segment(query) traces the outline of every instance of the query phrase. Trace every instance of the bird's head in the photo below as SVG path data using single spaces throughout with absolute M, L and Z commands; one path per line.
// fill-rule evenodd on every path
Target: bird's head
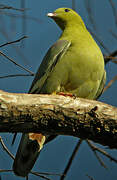
M 60 9 L 56 9 L 53 13 L 48 13 L 47 16 L 53 19 L 54 19 L 54 20 L 59 26 L 62 30 L 64 30 L 66 26 L 72 26 L 76 24 L 77 26 L 77 24 L 85 26 L 83 21 L 79 15 L 73 10 L 69 8 L 58 8 Z

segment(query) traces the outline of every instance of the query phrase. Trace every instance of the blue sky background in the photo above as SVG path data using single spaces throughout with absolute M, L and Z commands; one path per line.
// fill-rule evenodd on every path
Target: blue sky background
M 26 31 L 25 35 L 27 35 L 29 39 L 24 40 L 24 47 L 22 43 L 18 43 L 14 45 L 7 46 L 0 49 L 2 51 L 7 55 L 12 58 L 18 63 L 22 64 L 27 68 L 34 72 L 36 72 L 37 69 L 49 47 L 59 38 L 61 31 L 53 21 L 45 15 L 49 12 L 52 12 L 56 9 L 60 7 L 72 7 L 72 0 L 61 0 L 57 1 L 53 0 L 45 0 L 41 1 L 37 0 L 25 0 L 27 9 L 26 14 L 27 17 L 35 17 L 39 21 L 26 18 Z M 115 19 L 113 15 L 112 7 L 110 5 L 109 1 L 95 0 L 89 0 L 91 7 L 92 12 L 92 16 L 96 26 L 96 30 L 92 25 L 89 19 L 87 11 L 85 2 L 88 2 L 88 0 L 76 0 L 76 10 L 81 16 L 85 22 L 85 23 L 101 40 L 107 48 L 108 52 L 104 50 L 104 48 L 100 46 L 99 41 L 98 43 L 103 53 L 107 55 L 117 49 L 117 39 L 113 37 L 109 30 L 112 30 L 117 36 L 117 26 L 115 23 Z M 117 165 L 101 155 L 109 170 L 106 170 L 102 167 L 100 165 L 93 153 L 85 142 L 81 146 L 79 151 L 65 180 L 74 180 L 81 179 L 79 180 L 89 179 L 86 175 L 92 176 L 95 180 L 104 179 L 108 180 L 117 178 Z M 38 159 L 33 170 L 41 172 L 45 172 L 62 173 L 73 150 L 78 140 L 77 138 L 65 136 L 60 136 L 51 142 L 42 150 L 41 155 Z M 0 13 L 0 45 L 10 40 L 16 40 L 22 36 L 22 18 L 18 17 L 23 13 L 17 11 L 11 10 L 2 10 Z M 0 79 L 0 89 L 10 92 L 15 92 L 19 93 L 23 92 L 27 92 L 31 84 L 33 77 L 17 77 L 13 78 Z M 0 76 L 11 74 L 25 73 L 25 72 L 1 56 L 0 57 Z M 99 100 L 112 105 L 117 106 L 117 82 L 115 82 L 100 98 Z M 11 169 L 13 161 L 3 150 L 0 145 L 0 169 Z M 18 145 L 20 138 L 19 134 L 13 147 L 11 145 L 12 138 L 12 134 L 0 134 L 7 145 L 10 151 L 14 154 L 16 153 Z M 108 63 L 106 67 L 107 73 L 107 83 L 115 76 L 117 72 L 117 65 L 112 63 Z M 14 7 L 19 8 L 21 7 L 21 0 L 1 0 L 0 4 L 3 4 Z M 9 180 L 18 180 L 23 179 L 15 176 L 13 173 L 2 173 L 1 175 L 2 179 Z M 107 148 L 99 145 L 97 146 L 103 148 L 109 152 L 112 156 L 117 157 L 117 150 L 110 150 Z M 56 176 L 51 176 L 51 180 L 59 180 L 60 178 Z M 40 177 L 32 176 L 28 179 L 38 179 Z M 113 0 L 114 5 L 117 10 L 117 1 Z M 19 15 L 17 18 L 11 16 L 12 14 Z

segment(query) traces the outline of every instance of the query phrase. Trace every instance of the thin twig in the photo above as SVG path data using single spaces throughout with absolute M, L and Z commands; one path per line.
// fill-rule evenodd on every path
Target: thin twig
M 109 56 L 105 56 L 106 59 L 117 59 L 117 57 Z
M 8 149 L 4 143 L 1 136 L 0 137 L 0 142 L 3 148 L 12 159 L 16 159 L 15 158 L 12 154 Z
M 0 50 L 0 54 L 9 60 L 14 64 L 18 66 L 24 70 L 28 72 L 33 75 L 34 75 L 34 73 L 21 65 L 17 63 L 12 59 L 10 58 L 2 52 Z
M 111 80 L 109 82 L 105 88 L 104 87 L 103 93 L 109 88 L 110 88 L 113 83 L 117 80 L 117 75 L 115 76 L 113 76 L 115 77 Z
M 11 13 L 2 11 L 1 13 L 0 11 L 0 14 L 5 14 L 3 15 L 10 16 L 16 18 L 23 18 L 24 16 L 23 15 Z M 39 23 L 43 22 L 38 18 L 30 16 L 25 16 L 26 19 L 35 21 L 35 22 Z
M 104 163 L 103 161 L 98 155 L 95 149 L 92 144 L 89 140 L 86 140 L 87 143 L 91 149 L 98 160 L 102 167 L 105 167 L 103 168 L 107 169 L 107 167 Z
M 31 173 L 36 173 L 40 175 L 45 175 L 58 176 L 62 176 L 64 174 L 53 173 L 41 172 L 32 172 L 31 170 Z
M 13 46 L 11 43 L 11 47 L 16 50 L 17 54 L 20 56 L 22 61 L 24 61 L 24 63 L 29 65 L 29 63 L 26 63 L 29 61 L 27 59 L 20 49 L 21 48 L 16 47 L 18 46 Z M 6 39 L 7 41 L 11 41 L 11 40 L 8 33 L 7 33 L 5 29 L 1 26 L 0 29 L 0 31 Z M 1 23 L 2 23 L 3 25 L 4 21 L 3 19 Z M 0 20 L 1 20 L 1 19 L 0 18 Z
M 47 180 L 51 180 L 51 179 L 45 176 L 42 175 L 54 175 L 61 176 L 61 174 L 52 173 L 48 173 L 38 172 L 32 172 L 32 171 L 29 173 L 40 177 Z M 0 173 L 5 172 L 13 172 L 13 170 L 10 170 L 0 169 Z M 28 176 L 26 176 L 26 180 L 28 180 Z
M 4 21 L 3 16 L 0 16 L 0 22 L 1 22 L 2 26 L 0 27 L 0 32 L 2 33 L 4 37 L 6 38 L 7 41 L 11 41 L 11 39 L 9 35 L 4 27 L 5 21 Z M 20 48 L 18 48 L 17 46 L 14 46 L 11 44 L 11 47 L 13 47 L 14 48 L 19 56 L 21 56 L 21 60 L 24 61 L 25 64 L 27 65 L 29 65 L 29 61 L 27 60 L 27 57 L 24 55 L 24 53 L 20 50 Z M 1 13 L 1 12 L 0 12 Z M 2 22 L 1 21 L 2 21 Z
M 61 176 L 60 180 L 64 180 L 64 179 L 67 174 L 67 173 L 69 170 L 73 160 L 75 157 L 75 156 L 79 149 L 81 144 L 83 141 L 81 138 L 76 145 L 72 154 L 69 159 L 69 160 L 65 169 L 62 176 Z
M 14 132 L 12 141 L 11 145 L 13 146 L 17 136 L 17 133 L 15 133 Z
M 75 10 L 76 8 L 76 4 L 75 0 L 72 0 L 72 9 Z
M 112 60 L 113 63 L 117 64 L 117 60 Z
M 115 162 L 116 163 L 117 163 L 117 159 L 116 159 L 110 155 L 105 151 L 102 149 L 97 147 L 93 144 L 91 144 L 89 145 L 93 147 L 92 148 L 96 151 L 100 152 L 101 153 L 105 156 L 109 158 L 110 160 Z M 88 141 L 90 144 L 89 140 Z
M 116 34 L 111 30 L 109 30 L 109 31 L 116 40 L 117 38 L 117 34 Z
M 113 60 L 111 58 L 108 58 L 110 56 L 110 57 L 114 57 L 117 56 L 117 50 L 114 51 L 108 55 L 108 56 L 104 55 L 104 60 L 106 65 L 109 61 Z M 107 57 L 107 58 L 106 58 Z
M 89 21 L 90 21 L 92 25 L 95 30 L 97 29 L 96 26 L 93 13 L 92 12 L 93 7 L 92 9 L 91 7 L 91 3 L 90 2 L 92 1 L 85 1 L 85 6 L 88 13 Z
M 113 2 L 112 0 L 109 0 L 110 4 L 112 8 L 113 16 L 114 14 L 115 23 L 117 26 L 117 12 L 115 7 L 116 7 Z
M 109 55 L 114 57 L 117 56 L 117 50 L 114 51 Z
M 86 175 L 90 180 L 94 180 L 95 179 L 87 174 Z
M 14 41 L 12 41 L 8 42 L 1 45 L 0 44 L 0 48 L 7 45 L 19 42 L 24 39 L 27 38 L 28 38 L 28 36 L 24 36 L 19 39 Z
M 103 161 L 97 153 L 96 151 L 93 151 L 100 164 L 100 165 L 106 169 L 108 169 L 104 162 Z
M 0 76 L 0 79 L 13 77 L 23 77 L 30 76 L 34 76 L 36 74 L 12 74 L 14 75 L 10 75 Z
M 0 173 L 3 172 L 13 172 L 13 170 L 0 169 Z
M 26 34 L 26 26 L 27 28 L 26 23 L 26 11 L 23 11 L 22 14 L 23 18 L 22 19 L 22 35 Z M 26 3 L 24 0 L 21 0 L 21 8 L 25 9 Z M 22 47 L 24 47 L 24 42 L 22 42 Z
M 105 46 L 101 39 L 102 38 L 99 38 L 94 32 L 93 33 L 89 27 L 88 28 L 88 29 L 92 35 L 99 43 L 103 48 L 103 50 L 104 48 L 106 52 L 110 54 L 110 53 L 109 49 Z
M 24 11 L 28 9 L 20 8 L 22 9 L 16 8 L 15 8 L 11 6 L 0 4 L 0 9 L 9 9 L 19 11 Z
M 45 176 L 38 174 L 40 173 L 34 172 L 31 171 L 31 174 L 35 175 L 47 180 L 51 180 L 51 179 Z

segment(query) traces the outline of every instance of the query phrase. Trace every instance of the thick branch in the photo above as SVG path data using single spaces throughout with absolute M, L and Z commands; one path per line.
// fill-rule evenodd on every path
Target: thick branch
M 111 106 L 97 101 L 89 100 L 85 99 L 77 98 L 66 97 L 58 95 L 45 95 L 27 94 L 23 94 L 7 93 L 0 90 L 0 132 L 40 132 L 48 134 L 69 135 L 77 137 L 84 139 L 89 139 L 99 143 L 103 145 L 109 146 L 111 148 L 117 148 L 117 108 Z

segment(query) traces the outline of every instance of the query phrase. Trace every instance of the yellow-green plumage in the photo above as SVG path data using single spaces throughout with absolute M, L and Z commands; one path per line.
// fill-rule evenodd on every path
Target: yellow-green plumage
M 51 65 L 53 65 L 53 69 L 46 75 L 46 71 L 48 68 L 47 64 L 44 66 L 43 61 L 38 71 L 37 77 L 34 81 L 33 87 L 31 92 L 35 91 L 38 93 L 46 93 L 61 92 L 61 91 L 73 93 L 75 96 L 91 99 L 96 99 L 97 97 L 96 95 L 103 77 L 104 71 L 104 61 L 103 56 L 100 49 L 90 34 L 87 30 L 80 16 L 75 12 L 69 8 L 59 8 L 52 15 L 50 14 L 51 18 L 53 18 L 63 31 L 63 32 L 59 39 L 57 43 L 55 43 L 48 53 L 49 59 L 48 57 L 44 59 L 49 61 Z M 53 56 L 58 52 L 63 48 L 62 54 L 59 57 L 56 64 L 54 65 L 52 64 Z M 45 73 L 41 78 L 40 72 L 43 66 Z M 64 51 L 64 45 L 66 41 L 67 46 Z M 42 82 L 45 77 L 45 81 L 40 84 L 40 80 Z M 65 12 L 66 9 L 70 11 Z M 62 40 L 64 42 L 59 42 Z M 51 54 L 52 58 L 50 58 Z M 39 77 L 40 75 L 40 79 L 38 79 Z M 41 88 L 38 87 L 41 86 Z
M 100 49 L 90 34 L 87 30 L 80 16 L 76 12 L 69 8 L 59 8 L 53 13 L 49 13 L 48 16 L 54 19 L 59 26 L 62 30 L 62 33 L 58 41 L 49 49 L 40 66 L 34 79 L 31 87 L 28 93 L 35 93 L 39 94 L 40 93 L 47 94 L 63 92 L 67 93 L 71 93 L 78 97 L 86 98 L 91 99 L 97 99 L 100 95 L 103 89 L 105 82 L 106 77 L 106 73 L 104 69 L 104 61 L 103 56 Z M 34 164 L 39 154 L 40 149 L 43 145 L 46 138 L 47 143 L 52 137 L 43 136 L 42 141 L 38 142 L 38 140 L 30 139 L 29 134 L 23 134 L 16 157 L 14 163 L 13 167 L 14 171 L 17 175 L 23 176 L 27 176 Z

